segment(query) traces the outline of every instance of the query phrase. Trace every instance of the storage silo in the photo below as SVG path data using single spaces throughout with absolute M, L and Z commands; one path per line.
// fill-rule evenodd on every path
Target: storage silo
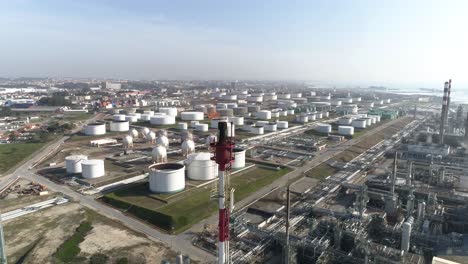
M 410 242 L 411 236 L 412 224 L 408 222 L 404 222 L 402 226 L 402 233 L 401 246 L 401 250 L 405 251 L 403 252 L 408 252 L 410 248 Z
M 117 114 L 113 115 L 113 120 L 116 121 L 124 121 L 126 120 L 125 115 L 121 114 Z
M 351 136 L 354 134 L 354 127 L 350 126 L 339 126 L 338 128 L 338 132 L 340 135 Z
M 181 119 L 184 121 L 200 121 L 204 119 L 204 115 L 203 112 L 187 111 L 185 112 L 181 112 Z
M 176 123 L 176 121 L 175 116 L 167 115 L 154 115 L 156 116 L 152 116 L 150 120 L 150 123 L 154 125 L 171 125 Z
M 246 153 L 245 149 L 238 148 L 234 148 L 233 150 L 234 156 L 234 160 L 232 164 L 232 168 L 235 169 L 239 169 L 244 168 L 246 164 L 245 159 L 245 153 Z
M 318 124 L 315 129 L 316 131 L 324 134 L 331 133 L 332 129 L 332 126 L 329 124 Z
M 271 119 L 272 115 L 271 117 L 271 111 L 267 110 L 261 110 L 257 112 L 256 111 L 255 115 L 257 118 L 265 120 Z
M 310 120 L 308 120 L 308 116 L 306 115 L 299 115 L 297 116 L 296 117 L 296 122 L 301 123 L 306 123 Z
M 151 120 L 151 116 L 152 116 L 154 115 L 145 114 L 141 114 L 140 119 L 142 121 L 149 121 Z
M 224 118 L 213 118 L 215 119 L 211 119 L 210 123 L 210 127 L 216 129 L 218 128 L 218 123 L 221 121 L 226 121 L 226 119 Z
M 126 117 L 126 121 L 130 121 L 128 122 L 132 123 L 138 122 L 138 116 L 133 116 L 127 115 Z
M 169 116 L 175 116 L 173 117 L 177 116 L 178 113 L 177 108 L 169 107 L 163 107 L 158 109 L 158 112 L 163 113 Z
M 73 155 L 71 156 L 67 156 L 65 159 L 66 171 L 69 175 L 70 174 L 82 173 L 82 164 L 81 166 L 82 161 L 89 159 L 84 155 Z
M 110 131 L 115 132 L 124 132 L 129 131 L 129 122 L 127 121 L 112 121 L 110 124 Z
M 211 153 L 207 152 L 202 152 L 198 153 L 193 153 L 188 155 L 185 161 L 185 165 L 187 169 L 187 177 L 194 180 L 198 180 L 202 181 L 211 180 L 218 176 L 218 169 L 217 165 L 215 161 L 211 160 Z
M 338 123 L 341 125 L 351 125 L 352 123 L 352 121 L 353 119 L 349 117 L 341 117 L 340 119 L 339 117 Z
M 231 123 L 231 122 L 235 125 L 239 126 L 244 124 L 244 117 L 242 116 L 236 116 L 232 117 L 229 117 L 227 121 L 229 122 L 227 123 Z
M 263 96 L 250 96 L 246 98 L 246 101 L 249 102 L 255 103 L 259 103 L 263 102 Z
M 277 124 L 277 128 L 280 129 L 284 129 L 288 128 L 288 121 L 278 121 Z
M 106 133 L 106 127 L 105 123 L 100 123 L 96 122 L 98 123 L 94 123 L 88 124 L 85 128 L 85 134 L 90 136 L 103 135 Z
M 231 110 L 233 110 L 233 114 L 236 116 L 242 116 L 247 113 L 248 113 L 248 108 L 246 107 L 235 107 Z
M 251 126 L 250 128 L 250 132 L 257 135 L 261 135 L 264 134 L 264 127 L 260 126 Z
M 152 161 L 156 163 L 163 163 L 167 162 L 167 149 L 163 146 L 159 145 L 155 147 L 154 147 L 152 151 Z
M 82 168 L 82 174 L 83 178 L 89 179 L 92 178 L 96 178 L 101 177 L 105 175 L 104 160 L 92 159 L 88 160 L 84 160 L 81 162 Z
M 230 117 L 234 115 L 233 110 L 234 109 L 222 109 L 218 110 L 219 115 L 223 117 Z
M 362 129 L 366 128 L 366 120 L 362 119 L 356 119 L 352 121 L 352 126 L 356 128 Z
M 188 124 L 186 123 L 181 122 L 179 123 L 178 124 L 178 129 L 183 130 L 187 130 L 188 128 Z
M 195 130 L 199 132 L 207 132 L 209 128 L 208 124 L 198 124 L 195 126 Z
M 181 164 L 175 163 L 164 163 L 160 164 L 154 164 L 149 167 L 149 188 L 151 192 L 158 193 L 172 193 L 182 191 L 185 187 L 185 166 Z
M 275 123 L 267 123 L 269 124 L 265 124 L 264 127 L 264 131 L 269 132 L 273 132 L 277 131 L 277 124 Z

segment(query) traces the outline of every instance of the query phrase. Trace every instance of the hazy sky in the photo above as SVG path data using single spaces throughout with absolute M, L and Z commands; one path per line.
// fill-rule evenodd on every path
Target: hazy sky
M 451 76 L 457 84 L 468 84 L 468 1 L 393 0 L 385 1 L 324 0 L 284 1 L 264 0 L 207 1 L 199 0 L 141 1 L 91 0 L 87 1 L 47 0 L 4 0 L 0 4 L 0 76 L 108 77 L 142 79 L 269 79 L 314 80 L 337 83 L 364 84 L 396 84 L 438 87 Z

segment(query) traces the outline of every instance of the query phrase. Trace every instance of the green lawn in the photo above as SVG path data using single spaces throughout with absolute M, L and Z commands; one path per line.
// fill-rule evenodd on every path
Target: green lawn
M 4 174 L 5 173 L 19 163 L 24 160 L 28 157 L 33 153 L 45 145 L 47 143 L 17 143 L 13 144 L 4 144 L 0 145 L 0 173 Z
M 306 172 L 305 173 L 307 177 L 315 178 L 319 180 L 323 180 L 327 177 L 333 174 L 337 171 L 336 169 L 332 167 L 327 164 L 323 163 L 320 164 L 311 169 Z
M 84 241 L 85 236 L 90 232 L 92 228 L 92 224 L 87 221 L 83 221 L 80 225 L 76 230 L 74 234 L 59 247 L 54 255 L 57 259 L 65 263 L 71 263 L 80 252 L 79 244 Z

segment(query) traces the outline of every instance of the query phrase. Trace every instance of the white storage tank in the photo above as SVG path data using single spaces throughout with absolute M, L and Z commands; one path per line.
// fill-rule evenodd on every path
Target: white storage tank
M 323 113 L 320 112 L 316 114 L 316 118 L 318 119 L 322 119 L 323 117 Z
M 288 111 L 287 109 L 287 114 L 290 115 L 294 115 L 295 114 L 295 110 L 293 109 L 289 109 Z
M 366 118 L 365 117 L 366 123 L 367 126 L 371 126 L 372 124 L 372 119 L 370 118 Z
M 228 109 L 232 109 L 238 106 L 238 104 L 236 103 L 227 103 L 227 107 Z
M 324 112 L 323 115 L 323 117 L 328 118 L 329 116 L 329 112 Z
M 219 115 L 223 117 L 230 117 L 234 115 L 233 110 L 234 109 L 222 109 L 218 110 Z
M 277 97 L 279 99 L 289 99 L 291 98 L 291 94 L 286 93 L 284 94 L 278 94 Z
M 264 127 L 262 126 L 251 126 L 250 128 L 250 132 L 257 135 L 261 135 L 264 134 Z
M 124 132 L 129 131 L 129 122 L 127 121 L 114 121 L 110 123 L 110 131 L 117 132 Z
M 146 114 L 141 114 L 140 119 L 142 121 L 150 121 L 152 115 Z
M 195 126 L 195 130 L 201 132 L 207 132 L 209 128 L 208 124 L 198 124 Z
M 277 131 L 277 124 L 275 123 L 267 123 L 269 124 L 265 124 L 264 127 L 264 131 L 270 132 L 274 132 Z
M 227 104 L 225 103 L 217 103 L 216 105 L 216 109 L 218 110 L 227 109 Z
M 167 107 L 163 107 L 165 108 L 159 108 L 158 112 L 163 113 L 169 116 L 175 116 L 173 117 L 177 116 L 178 110 L 177 112 L 177 108 Z
M 238 116 L 242 116 L 247 113 L 248 113 L 248 111 L 247 107 L 234 107 L 233 110 L 234 115 Z
M 126 121 L 130 121 L 128 122 L 133 123 L 138 122 L 138 116 L 134 115 L 131 116 L 129 115 L 126 116 Z
M 366 120 L 362 119 L 356 119 L 352 121 L 352 126 L 355 128 L 363 129 L 366 128 L 366 122 L 367 124 Z
M 251 113 L 255 113 L 259 111 L 260 111 L 260 106 L 252 105 L 248 106 L 247 105 L 248 112 Z
M 203 112 L 187 111 L 185 112 L 181 112 L 181 119 L 184 121 L 200 121 L 204 119 L 204 114 Z
M 105 123 L 90 123 L 92 124 L 88 124 L 85 128 L 85 134 L 90 136 L 103 135 L 106 133 L 106 127 Z
M 233 101 L 237 100 L 237 95 L 233 94 L 228 94 L 226 95 L 222 95 L 221 99 L 224 100 L 229 101 Z
M 218 123 L 221 121 L 226 121 L 226 119 L 224 118 L 213 118 L 215 119 L 211 119 L 210 123 L 210 127 L 216 129 L 218 128 Z
M 277 128 L 280 129 L 284 129 L 288 128 L 288 121 L 278 121 L 277 124 Z
M 316 120 L 316 114 L 308 114 L 308 119 L 309 121 L 313 121 Z
M 334 100 L 330 102 L 332 106 L 341 106 L 342 105 L 342 101 L 340 100 Z
M 211 160 L 211 153 L 207 152 L 201 152 L 199 153 L 193 153 L 188 155 L 185 161 L 185 165 L 187 169 L 187 177 L 194 180 L 199 180 L 203 181 L 215 179 L 218 175 L 218 167 L 215 161 Z
M 143 115 L 144 114 L 151 116 L 154 115 L 154 111 L 150 110 L 147 110 L 143 111 Z
M 343 118 L 339 118 L 338 123 L 341 125 L 351 125 L 352 123 L 352 121 L 353 119 L 349 117 L 341 117 Z
M 92 159 L 88 160 L 84 160 L 81 162 L 82 168 L 82 174 L 83 178 L 89 179 L 92 178 L 96 178 L 104 176 L 105 174 L 104 164 L 104 160 Z
M 271 117 L 274 118 L 278 118 L 280 115 L 279 111 L 274 111 L 272 112 L 271 113 Z
M 124 121 L 126 120 L 126 116 L 122 114 L 117 114 L 113 115 L 113 120 L 116 121 Z
M 188 128 L 188 124 L 186 123 L 181 123 L 183 122 L 179 123 L 178 124 L 178 129 L 183 130 L 187 130 Z
M 170 193 L 182 191 L 185 187 L 185 166 L 181 164 L 175 163 L 165 163 L 161 164 L 154 164 L 149 167 L 149 188 L 151 192 L 158 193 Z
M 190 121 L 190 127 L 192 128 L 196 128 L 196 127 L 199 123 L 199 121 Z
M 73 156 L 68 156 L 65 158 L 66 172 L 70 174 L 82 173 L 82 164 L 81 166 L 82 161 L 89 159 L 84 155 L 71 155 Z
M 234 156 L 234 160 L 232 164 L 232 168 L 235 169 L 239 169 L 244 168 L 246 164 L 245 159 L 245 155 L 246 151 L 243 149 L 239 148 L 234 148 L 233 150 Z
M 306 115 L 299 115 L 297 116 L 296 117 L 296 122 L 301 123 L 306 123 L 310 120 L 308 120 L 308 116 Z
M 263 102 L 263 96 L 250 96 L 246 98 L 246 101 L 249 102 Z
M 277 95 L 275 94 L 266 94 L 263 96 L 263 100 L 266 101 L 274 101 L 278 99 Z
M 267 110 L 261 110 L 257 112 L 256 111 L 255 115 L 257 118 L 266 120 L 271 119 L 272 115 L 271 116 L 271 111 Z
M 194 110 L 200 112 L 207 113 L 207 109 L 206 106 L 202 105 L 196 105 L 194 108 Z
M 301 98 L 302 97 L 302 93 L 298 92 L 294 93 L 291 93 L 291 97 L 294 98 Z
M 331 133 L 332 129 L 332 126 L 329 124 L 318 124 L 316 128 L 314 129 L 317 131 L 321 133 L 328 134 L 326 133 Z
M 169 115 L 154 115 L 156 116 L 152 116 L 150 120 L 150 123 L 154 125 L 171 125 L 176 123 L 176 121 L 175 116 Z
M 228 119 L 228 123 L 232 123 L 231 122 L 235 125 L 239 126 L 244 124 L 244 117 L 240 116 L 241 117 L 235 116 L 233 117 L 229 117 Z
M 350 126 L 339 126 L 338 128 L 338 132 L 340 135 L 351 136 L 354 134 L 354 127 Z

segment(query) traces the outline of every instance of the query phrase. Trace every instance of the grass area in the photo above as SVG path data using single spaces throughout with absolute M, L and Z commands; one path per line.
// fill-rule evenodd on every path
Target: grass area
M 47 143 L 17 143 L 13 144 L 4 144 L 0 145 L 0 173 L 5 173 L 19 163 L 27 158 L 32 154 L 44 146 Z
M 80 252 L 79 244 L 84 241 L 85 236 L 92 230 L 92 224 L 88 221 L 83 221 L 75 231 L 76 232 L 59 247 L 54 255 L 54 257 L 63 262 L 66 263 L 72 262 L 75 258 Z
M 132 188 L 131 192 L 128 190 L 121 190 L 108 194 L 103 197 L 104 201 L 127 211 L 142 219 L 152 223 L 172 233 L 178 233 L 183 231 L 203 219 L 215 213 L 217 209 L 217 202 L 210 199 L 210 187 L 191 190 L 182 194 L 183 198 L 179 197 L 172 202 L 161 206 L 161 202 L 154 199 L 156 194 L 150 194 L 146 185 L 144 184 L 137 187 Z M 264 168 L 257 168 L 255 169 L 246 171 L 245 173 L 232 177 L 230 181 L 230 186 L 236 189 L 235 196 L 236 201 L 242 200 L 260 188 L 269 184 L 292 170 L 288 168 L 275 170 Z
M 304 173 L 307 175 L 305 176 L 313 178 L 320 180 L 322 180 L 338 171 L 334 168 L 325 163 L 322 163 Z
M 63 119 L 67 121 L 82 121 L 88 119 L 95 114 L 90 113 L 78 112 L 72 113 L 74 112 L 67 112 L 63 114 Z
M 67 140 L 71 142 L 84 141 L 89 141 L 94 140 L 111 137 L 122 135 L 122 136 L 128 134 L 125 132 L 120 132 L 110 131 L 112 132 L 107 131 L 105 135 L 91 136 L 86 135 L 83 133 L 78 133 L 71 136 L 71 137 Z

